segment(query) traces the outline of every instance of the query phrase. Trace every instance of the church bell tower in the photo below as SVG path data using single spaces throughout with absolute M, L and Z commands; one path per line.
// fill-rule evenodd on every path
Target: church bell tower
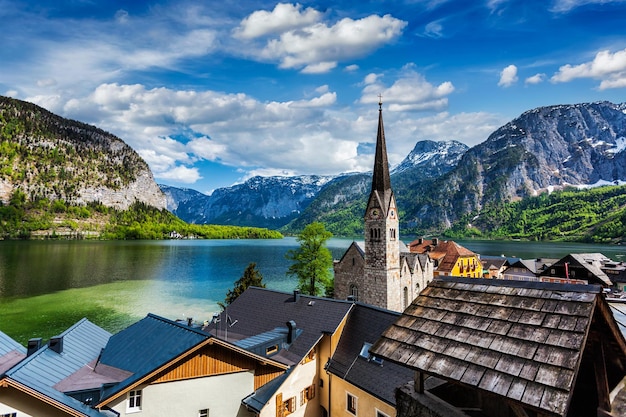
M 364 218 L 365 246 L 365 257 L 363 291 L 360 300 L 366 303 L 392 310 L 403 311 L 400 277 L 400 256 L 399 223 L 396 201 L 391 185 L 382 114 L 382 100 L 379 95 L 379 113 L 375 157 L 371 189 Z

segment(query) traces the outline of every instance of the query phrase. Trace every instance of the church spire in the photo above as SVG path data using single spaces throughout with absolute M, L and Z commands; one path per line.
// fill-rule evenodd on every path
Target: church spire
M 377 191 L 383 195 L 385 191 L 390 190 L 391 186 L 388 161 L 386 148 L 382 112 L 382 96 L 379 94 L 379 114 L 378 127 L 373 175 L 372 184 L 372 192 Z

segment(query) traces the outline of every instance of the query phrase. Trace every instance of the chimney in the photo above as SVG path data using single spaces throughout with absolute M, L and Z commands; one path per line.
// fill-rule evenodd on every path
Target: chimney
M 439 245 L 438 244 L 438 238 L 433 238 L 432 240 L 432 244 L 435 246 Z
M 288 345 L 292 343 L 295 337 L 296 328 L 296 324 L 295 321 L 291 320 L 286 323 L 286 324 L 288 328 L 287 341 Z
M 187 326 L 191 327 L 193 323 L 193 319 L 192 317 L 188 317 L 187 320 Z
M 33 338 L 28 341 L 27 348 L 27 356 L 30 356 L 39 350 L 41 347 L 42 338 Z
M 419 237 L 421 238 L 418 238 L 418 244 L 421 245 L 425 242 L 424 241 L 423 237 Z
M 50 349 L 55 352 L 59 354 L 63 352 L 63 337 L 61 336 L 56 336 L 52 338 L 51 338 L 48 343 Z
M 300 291 L 298 290 L 294 290 L 294 302 L 298 302 L 300 298 Z

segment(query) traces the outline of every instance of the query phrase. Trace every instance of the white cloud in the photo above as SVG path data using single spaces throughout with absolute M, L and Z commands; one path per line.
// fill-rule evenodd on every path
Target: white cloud
M 425 36 L 433 38 L 439 38 L 443 36 L 443 25 L 441 24 L 441 20 L 436 20 L 438 21 L 433 21 L 427 24 L 424 31 Z
M 380 76 L 379 74 L 371 73 L 364 78 L 364 83 L 367 85 L 376 83 L 376 82 Z
M 525 84 L 537 84 L 541 83 L 545 80 L 546 76 L 546 75 L 542 73 L 539 73 L 527 78 L 526 77 Z
M 625 1 L 623 0 L 555 0 L 553 6 L 550 10 L 557 13 L 566 13 L 576 8 L 590 4 L 599 4 L 620 3 Z
M 514 65 L 509 65 L 501 71 L 500 75 L 500 79 L 498 83 L 498 86 L 506 87 L 510 87 L 518 81 L 517 71 L 517 67 Z
M 592 61 L 577 65 L 572 65 L 568 64 L 560 67 L 558 72 L 551 78 L 551 82 L 569 82 L 575 79 L 584 78 L 590 78 L 602 80 L 599 86 L 600 90 L 623 87 L 626 82 L 626 49 L 612 53 L 608 50 L 599 51 Z
M 378 103 L 379 99 L 378 95 L 381 94 L 383 102 L 389 104 L 389 111 L 440 111 L 448 107 L 448 97 L 455 89 L 452 83 L 448 81 L 444 82 L 437 86 L 430 83 L 420 74 L 411 69 L 405 69 L 405 71 L 391 86 L 387 87 L 378 81 L 378 77 L 372 77 L 373 73 L 366 77 L 366 85 L 363 89 L 360 101 L 362 103 Z
M 345 69 L 346 71 L 351 72 L 355 71 L 359 69 L 359 66 L 355 64 L 352 64 L 345 67 Z
M 324 70 L 336 66 L 337 62 L 361 57 L 398 37 L 408 23 L 388 15 L 382 16 L 372 15 L 358 20 L 344 18 L 331 27 L 321 23 L 282 33 L 278 39 L 271 39 L 261 53 L 261 58 L 268 60 L 279 60 L 281 68 L 296 69 L 303 68 L 309 72 Z
M 300 71 L 304 74 L 317 74 L 326 73 L 333 69 L 337 66 L 337 62 L 318 62 L 318 63 L 307 65 Z
M 310 7 L 304 10 L 300 4 L 278 3 L 272 12 L 268 12 L 263 10 L 254 12 L 242 20 L 239 27 L 234 32 L 235 37 L 243 39 L 251 39 L 271 34 L 276 34 L 310 25 L 320 20 L 322 16 L 321 13 Z
M 192 184 L 196 182 L 203 177 L 199 173 L 197 168 L 190 168 L 183 166 L 178 166 L 163 172 L 155 172 L 154 176 L 159 179 L 169 180 L 181 183 Z

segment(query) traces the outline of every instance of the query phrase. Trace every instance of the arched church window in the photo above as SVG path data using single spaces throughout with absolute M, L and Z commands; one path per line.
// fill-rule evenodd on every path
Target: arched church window
M 358 288 L 356 285 L 352 284 L 350 286 L 350 294 L 352 297 L 354 301 L 358 301 Z
M 403 289 L 403 308 L 404 306 L 405 310 L 408 305 L 408 297 L 409 299 L 408 293 L 408 289 L 409 288 L 405 287 Z

